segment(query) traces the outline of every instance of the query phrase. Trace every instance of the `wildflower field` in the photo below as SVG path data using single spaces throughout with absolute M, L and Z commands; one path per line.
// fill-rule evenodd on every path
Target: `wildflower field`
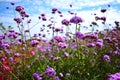
M 76 13 L 69 11 L 68 13 L 72 16 L 70 20 L 66 19 L 59 21 L 63 27 L 59 27 L 59 28 L 55 26 L 56 22 L 54 16 L 56 14 L 60 15 L 57 17 L 64 17 L 64 15 L 59 9 L 55 8 L 51 9 L 51 13 L 49 13 L 54 15 L 49 18 L 46 17 L 46 14 L 42 13 L 38 16 L 39 22 L 45 22 L 47 23 L 39 27 L 41 27 L 41 32 L 34 35 L 31 35 L 31 28 L 38 26 L 35 24 L 36 26 L 31 26 L 29 25 L 32 21 L 29 17 L 31 16 L 26 12 L 24 7 L 19 5 L 15 5 L 15 3 L 10 3 L 10 5 L 15 7 L 14 12 L 18 14 L 12 19 L 15 21 L 19 31 L 17 31 L 11 28 L 12 25 L 7 28 L 0 24 L 0 30 L 3 34 L 0 34 L 0 80 L 120 80 L 120 22 L 116 20 L 116 21 L 112 22 L 115 24 L 112 29 L 108 26 L 106 26 L 106 22 L 107 18 L 104 14 L 107 12 L 107 9 L 101 9 L 100 12 L 104 15 L 100 16 L 96 14 L 94 14 L 95 19 L 94 19 L 88 27 L 92 28 L 92 30 L 86 33 L 82 33 L 81 31 L 83 27 L 82 25 L 85 21 L 80 15 L 79 17 Z M 95 27 L 101 27 L 96 23 L 101 22 L 102 26 L 106 27 L 107 28 L 101 31 L 97 30 L 96 29 Z M 49 40 L 46 39 L 46 36 L 50 36 L 51 34 L 52 38 Z M 43 31 L 47 29 L 48 34 L 46 35 Z M 28 24 L 27 25 L 27 29 L 24 28 L 24 23 Z M 71 30 L 70 30 L 71 25 L 75 29 Z M 9 10 L 9 6 L 5 8 Z M 46 21 L 49 21 L 49 25 L 47 22 Z M 69 6 L 72 7 L 72 5 Z

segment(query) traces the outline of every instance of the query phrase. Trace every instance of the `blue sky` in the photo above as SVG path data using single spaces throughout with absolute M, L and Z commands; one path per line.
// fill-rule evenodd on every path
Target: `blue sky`
M 109 23 L 113 24 L 113 21 L 118 20 L 116 21 L 120 21 L 120 0 L 0 0 L 0 22 L 1 22 L 6 26 L 12 25 L 15 29 L 17 29 L 16 26 L 15 22 L 13 21 L 14 15 L 13 9 L 14 9 L 16 5 L 17 6 L 19 5 L 24 6 L 26 12 L 30 15 L 30 19 L 32 19 L 32 23 L 29 25 L 31 26 L 35 24 L 38 20 L 38 16 L 42 13 L 45 13 L 47 17 L 54 16 L 51 13 L 51 9 L 53 8 L 57 8 L 62 11 L 62 12 L 64 16 L 63 18 L 56 18 L 56 21 L 59 21 L 59 23 L 55 25 L 57 26 L 61 26 L 60 23 L 62 19 L 67 18 L 65 19 L 70 19 L 72 16 L 68 14 L 68 12 L 66 11 L 72 10 L 70 11 L 76 12 L 78 16 L 82 17 L 84 20 L 86 22 L 82 24 L 85 26 L 89 26 L 90 22 L 95 20 L 93 15 L 90 15 L 96 13 L 97 15 L 104 16 L 102 15 L 104 14 L 100 13 L 100 9 L 105 8 L 107 9 L 109 4 L 110 5 L 112 6 L 109 9 L 109 10 L 103 15 L 107 17 L 107 21 L 108 25 Z M 37 26 L 33 28 L 33 35 L 35 31 L 39 32 L 38 26 L 40 27 L 42 25 L 38 24 L 40 25 L 37 25 Z M 13 6 L 10 5 L 10 2 L 15 2 L 15 6 Z M 71 3 L 73 6 L 71 9 L 69 6 Z M 6 7 L 10 7 L 9 8 L 7 11 Z

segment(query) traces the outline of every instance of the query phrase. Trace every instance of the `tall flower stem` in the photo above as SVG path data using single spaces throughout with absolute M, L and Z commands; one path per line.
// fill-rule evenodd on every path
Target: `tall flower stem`
M 52 50 L 52 54 L 54 54 L 54 41 L 53 39 Z M 52 28 L 52 40 L 54 37 L 54 28 Z
M 31 38 L 30 27 L 28 21 L 28 17 L 27 19 L 27 23 L 29 32 L 29 36 L 31 40 Z
M 76 39 L 77 49 L 78 51 L 79 44 L 78 46 L 78 41 L 77 36 Z M 76 25 L 75 34 L 78 30 L 77 29 L 77 22 Z

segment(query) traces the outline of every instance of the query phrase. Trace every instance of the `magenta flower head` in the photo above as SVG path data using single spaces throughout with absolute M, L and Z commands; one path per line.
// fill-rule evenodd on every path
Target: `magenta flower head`
M 60 80 L 60 78 L 59 77 L 55 77 L 54 80 Z
M 86 38 L 97 39 L 98 39 L 98 34 L 92 33 L 88 34 L 87 34 L 83 37 Z
M 53 12 L 57 11 L 57 8 L 53 8 L 52 10 Z
M 66 73 L 66 76 L 69 77 L 70 75 L 70 73 Z
M 67 19 L 63 19 L 61 23 L 63 24 L 61 25 L 65 25 L 68 26 L 69 25 L 69 21 Z
M 98 46 L 98 48 L 102 48 L 103 46 L 103 40 L 102 39 L 98 39 L 96 43 L 96 46 Z
M 83 21 L 83 19 L 81 17 L 75 16 L 71 18 L 70 21 L 72 23 L 79 24 L 77 23 L 82 23 Z
M 11 2 L 11 5 L 15 5 L 15 3 L 13 2 Z
M 101 12 L 104 13 L 108 10 L 105 9 L 101 9 Z
M 98 26 L 98 24 L 97 23 L 93 21 L 91 24 L 94 25 Z
M 30 43 L 30 45 L 34 47 L 35 46 L 40 43 L 38 42 L 40 41 L 35 40 L 32 40 Z
M 80 32 L 76 32 L 75 35 L 76 37 L 80 39 L 84 37 L 84 34 Z
M 43 13 L 42 12 L 41 17 L 45 17 L 45 14 Z
M 7 43 L 5 42 L 1 44 L 1 48 L 2 46 L 5 50 L 6 49 L 10 48 L 10 45 Z
M 103 42 L 103 39 L 98 39 L 97 42 Z
M 52 11 L 53 15 L 57 10 L 57 8 L 53 8 Z
M 55 28 L 56 33 L 57 32 L 61 31 L 61 28 Z
M 68 46 L 66 43 L 60 42 L 58 44 L 59 49 L 60 48 L 67 48 Z
M 20 18 L 14 18 L 14 21 L 17 21 L 15 22 L 20 24 L 22 21 L 22 19 Z
M 102 16 L 104 17 L 99 18 L 105 22 L 106 21 L 106 17 Z
M 120 72 L 118 73 L 117 73 L 109 75 L 109 76 L 108 80 L 120 80 Z
M 25 14 L 25 17 L 29 17 L 29 14 Z
M 58 42 L 64 42 L 66 40 L 65 37 L 59 36 L 54 36 L 54 40 L 56 40 Z
M 15 53 L 14 55 L 15 57 L 19 57 L 22 56 L 18 53 Z
M 104 55 L 103 58 L 104 61 L 109 62 L 110 62 L 110 58 L 109 55 Z
M 45 72 L 46 76 L 52 77 L 56 75 L 56 71 L 51 67 L 47 67 Z
M 16 11 L 20 12 L 21 11 L 25 9 L 21 6 L 17 6 L 15 9 Z
M 119 26 L 120 24 L 120 22 L 118 21 L 116 21 L 114 22 L 116 26 Z
M 93 43 L 88 43 L 88 47 L 94 47 L 96 45 Z
M 14 61 L 13 57 L 10 57 L 9 59 L 11 63 L 14 63 Z
M 101 42 L 96 42 L 96 46 L 98 46 L 98 48 L 102 48 L 103 47 L 103 43 Z
M 37 72 L 33 74 L 33 77 L 38 80 L 42 80 L 42 76 L 44 75 L 37 73 L 39 72 Z

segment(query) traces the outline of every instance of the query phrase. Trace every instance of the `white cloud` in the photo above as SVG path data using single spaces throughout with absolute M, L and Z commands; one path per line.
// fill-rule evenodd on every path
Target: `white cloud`
M 57 7 L 61 9 L 61 8 L 64 9 L 69 9 L 70 8 L 69 5 L 72 4 L 73 6 L 72 10 L 73 9 L 80 9 L 84 7 L 98 6 L 106 4 L 108 4 L 115 1 L 116 0 L 98 0 L 100 1 L 96 0 L 46 0 L 46 4 L 49 5 L 53 7 Z
M 2 21 L 3 23 L 10 22 L 8 23 L 13 23 L 13 18 L 4 16 L 0 16 L 0 21 Z
M 120 3 L 120 0 L 115 0 L 119 3 Z

